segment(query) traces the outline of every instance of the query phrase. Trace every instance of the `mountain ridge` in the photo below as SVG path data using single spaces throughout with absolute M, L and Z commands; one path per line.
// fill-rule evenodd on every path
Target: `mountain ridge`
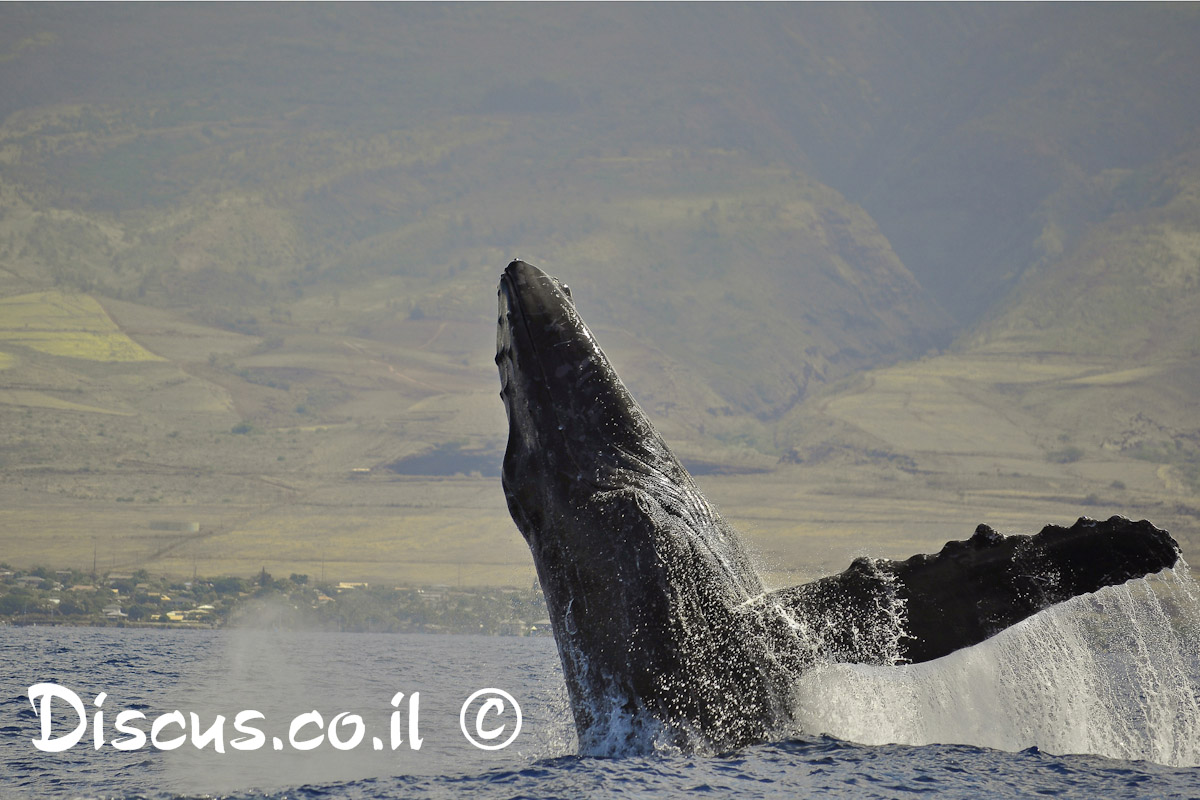
M 502 265 L 520 256 L 563 278 L 620 372 L 680 454 L 760 530 L 769 551 L 857 523 L 883 543 L 922 547 L 972 514 L 960 498 L 989 505 L 998 491 L 1040 513 L 1073 514 L 1143 508 L 1172 524 L 1195 525 L 1200 451 L 1188 393 L 1196 388 L 1197 139 L 1196 7 L 711 7 L 686 9 L 465 7 L 253 9 L 6 6 L 0 45 L 0 298 L 50 291 L 94 297 L 126 336 L 166 362 L 121 364 L 42 352 L 21 344 L 20 320 L 0 317 L 0 412 L 8 422 L 0 448 L 9 501 L 29 516 L 8 526 L 10 550 L 39 559 L 72 525 L 36 520 L 65 499 L 95 514 L 125 563 L 138 564 L 143 516 L 198 513 L 214 531 L 189 555 L 240 569 L 275 548 L 312 558 L 322 534 L 352 550 L 358 524 L 380 563 L 403 564 L 407 550 L 439 547 L 416 528 L 385 546 L 394 507 L 462 538 L 461 552 L 497 552 L 504 564 L 480 565 L 472 582 L 523 574 L 484 465 L 503 451 L 503 416 L 494 396 L 492 291 Z M 751 507 L 752 480 L 787 481 L 829 524 L 818 531 L 791 500 Z M 884 516 L 846 517 L 885 498 L 920 511 L 901 537 L 888 538 Z M 86 325 L 57 320 L 49 333 L 64 338 Z M 186 571 L 187 548 L 175 548 L 168 568 Z M 290 523 L 307 539 L 293 548 L 282 543 Z M 86 561 L 90 542 L 75 540 L 66 550 Z M 245 530 L 260 538 L 239 551 Z

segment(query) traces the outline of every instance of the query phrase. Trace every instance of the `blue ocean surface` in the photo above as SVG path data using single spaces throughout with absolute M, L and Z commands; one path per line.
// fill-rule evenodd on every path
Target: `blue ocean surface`
M 1196 598 L 1189 577 L 1129 584 L 1059 606 L 987 642 L 930 664 L 893 667 L 832 665 L 814 671 L 795 692 L 803 727 L 794 738 L 715 755 L 656 752 L 605 758 L 579 756 L 553 639 L 479 636 L 351 634 L 249 628 L 206 631 L 99 628 L 1 628 L 0 642 L 0 796 L 7 798 L 302 798 L 849 797 L 1200 797 L 1196 610 L 1179 609 Z M 155 721 L 178 710 L 184 726 L 164 722 L 156 741 L 179 747 L 118 749 L 113 741 L 138 742 L 115 724 L 123 711 L 148 740 Z M 466 699 L 482 689 L 503 689 L 521 708 L 521 730 L 506 748 L 483 750 L 466 737 L 494 746 L 515 732 L 514 708 L 498 694 L 483 694 L 464 710 Z M 43 752 L 33 741 L 64 741 L 81 723 L 65 692 L 76 695 L 88 718 L 78 742 L 58 752 Z M 48 737 L 28 690 L 37 684 L 54 684 L 63 695 L 51 700 Z M 233 727 L 240 712 L 259 712 L 246 726 L 261 733 L 262 745 L 250 750 L 253 737 Z M 95 713 L 103 713 L 97 749 Z

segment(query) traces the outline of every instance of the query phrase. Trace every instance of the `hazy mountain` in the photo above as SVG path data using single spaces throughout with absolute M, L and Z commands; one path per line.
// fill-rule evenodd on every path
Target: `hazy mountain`
M 3 468 L 31 508 L 65 496 L 83 503 L 229 504 L 232 530 L 275 501 L 293 501 L 365 467 L 489 473 L 504 440 L 491 357 L 496 276 L 511 257 L 523 257 L 564 278 L 631 387 L 694 466 L 731 471 L 839 461 L 961 474 L 963 459 L 1013 441 L 1013 458 L 1115 458 L 1159 465 L 1167 495 L 1187 507 L 1200 481 L 1200 434 L 1187 414 L 1196 383 L 1200 13 L 1195 5 L 292 5 L 32 5 L 0 6 L 0 404 Z M 1071 473 L 1072 488 L 1122 483 L 1108 467 Z M 163 464 L 189 477 L 161 483 Z
M 46 69 L 62 100 L 13 111 L 6 124 L 14 186 L 11 258 L 34 284 L 36 272 L 89 292 L 182 307 L 196 319 L 252 332 L 242 321 L 281 315 L 304 296 L 396 276 L 407 278 L 399 310 L 435 319 L 484 319 L 496 269 L 517 252 L 583 284 L 581 295 L 601 325 L 646 321 L 640 336 L 691 371 L 695 364 L 716 395 L 705 407 L 775 418 L 804 396 L 810 379 L 916 353 L 947 337 L 947 320 L 861 209 L 733 129 L 725 140 L 713 131 L 736 120 L 731 90 L 755 74 L 720 76 L 721 65 L 739 63 L 726 35 L 749 46 L 767 23 L 728 9 L 667 13 L 603 9 L 445 9 L 413 17 L 387 9 L 304 9 L 275 28 L 280 15 L 256 9 L 245 15 L 168 8 L 22 12 L 31 34 L 12 45 L 16 78 Z M 395 314 L 394 303 L 382 318 L 355 308 L 352 319 L 359 333 Z M 112 37 L 146 43 L 119 53 L 98 44 Z M 654 42 L 670 30 L 678 63 Z M 744 98 L 751 110 L 771 96 L 767 86 Z M 539 46 L 526 53 L 517 41 L 528 26 Z

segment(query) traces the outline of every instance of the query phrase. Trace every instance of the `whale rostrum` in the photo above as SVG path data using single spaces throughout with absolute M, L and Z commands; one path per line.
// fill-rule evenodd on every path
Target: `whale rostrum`
M 887 664 L 928 661 L 977 643 L 1059 601 L 1172 567 L 1180 553 L 1171 535 L 1144 521 L 1081 519 L 1069 528 L 1050 525 L 1036 535 L 1002 536 L 983 524 L 965 541 L 949 542 L 940 552 L 899 561 L 858 558 L 844 572 L 794 587 L 768 592 L 737 533 L 710 504 L 627 390 L 578 313 L 568 287 L 530 264 L 514 260 L 500 278 L 496 360 L 510 429 L 501 478 L 511 516 L 530 547 L 560 655 L 582 753 L 602 754 L 663 745 L 691 750 L 720 751 L 795 732 L 790 691 L 800 673 L 822 661 Z

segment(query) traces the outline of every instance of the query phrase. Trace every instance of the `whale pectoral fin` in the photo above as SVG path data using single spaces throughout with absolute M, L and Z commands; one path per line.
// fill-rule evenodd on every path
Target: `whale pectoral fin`
M 775 593 L 774 599 L 808 619 L 841 618 L 865 622 L 857 627 L 868 635 L 865 643 L 850 642 L 845 632 L 822 655 L 841 660 L 926 662 L 984 640 L 1051 605 L 1174 566 L 1181 554 L 1172 536 L 1147 522 L 1114 517 L 1102 522 L 1081 517 L 1071 528 L 1049 525 L 1036 535 L 1003 536 L 982 524 L 969 540 L 948 542 L 938 554 L 914 556 L 902 562 L 859 559 L 842 573 Z M 890 641 L 879 628 L 887 626 L 889 618 L 903 620 L 903 635 Z
M 912 662 L 927 661 L 977 643 L 1051 605 L 1174 566 L 1181 554 L 1173 537 L 1146 521 L 1132 522 L 1119 516 L 1102 522 L 1081 517 L 1071 528 L 1050 525 L 1034 536 L 1002 536 L 982 524 L 967 542 L 950 542 L 935 556 L 916 556 L 896 565 L 897 580 L 906 606 L 908 640 L 905 655 Z

